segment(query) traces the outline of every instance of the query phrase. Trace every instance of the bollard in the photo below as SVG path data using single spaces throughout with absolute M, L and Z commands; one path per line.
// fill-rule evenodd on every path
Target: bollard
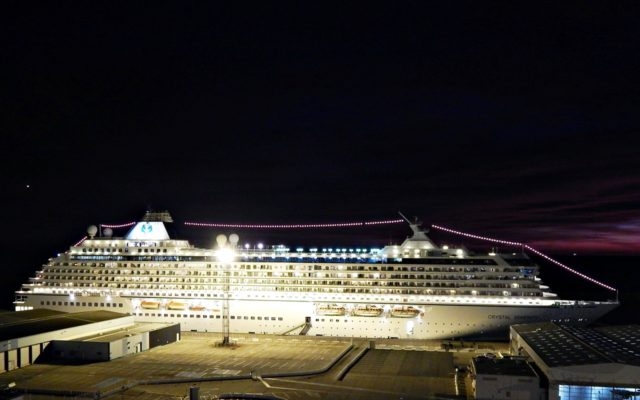
M 190 387 L 189 392 L 189 400 L 199 400 L 199 387 L 198 387 L 194 385 Z

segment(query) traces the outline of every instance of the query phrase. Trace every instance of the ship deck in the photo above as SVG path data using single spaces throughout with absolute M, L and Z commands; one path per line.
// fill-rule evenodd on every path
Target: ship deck
M 212 398 L 224 393 L 258 393 L 289 399 L 386 399 L 391 398 L 422 399 L 434 396 L 441 398 L 465 398 L 464 379 L 456 379 L 455 366 L 467 365 L 472 356 L 488 352 L 507 352 L 508 344 L 501 343 L 444 342 L 440 341 L 381 339 L 373 341 L 362 339 L 260 335 L 230 335 L 231 346 L 221 346 L 221 333 L 183 332 L 182 341 L 109 362 L 80 365 L 54 365 L 36 364 L 0 375 L 0 388 L 15 382 L 14 390 L 29 394 L 31 399 L 62 398 L 71 396 L 97 398 L 120 398 L 134 396 L 139 400 L 185 398 L 193 385 L 197 386 L 201 398 Z

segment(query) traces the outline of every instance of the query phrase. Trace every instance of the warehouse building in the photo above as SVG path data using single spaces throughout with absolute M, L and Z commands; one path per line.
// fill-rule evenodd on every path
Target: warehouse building
M 553 400 L 630 399 L 640 398 L 640 325 L 630 325 L 599 327 L 594 328 L 565 326 L 549 322 L 545 323 L 514 325 L 510 329 L 511 353 L 524 356 L 533 361 L 548 381 L 548 399 Z
M 541 388 L 540 378 L 527 360 L 522 357 L 498 357 L 493 356 L 478 356 L 473 358 L 470 365 L 471 393 L 472 399 L 517 400 L 538 400 L 543 398 L 544 392 Z
M 87 362 L 106 361 L 142 351 L 179 340 L 180 324 L 135 323 L 132 316 L 109 311 L 97 311 L 70 313 L 41 309 L 26 311 L 0 313 L 0 373 L 33 364 L 37 361 L 58 362 Z

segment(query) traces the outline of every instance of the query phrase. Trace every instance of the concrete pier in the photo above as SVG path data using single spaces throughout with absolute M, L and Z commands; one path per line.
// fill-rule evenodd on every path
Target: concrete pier
M 0 386 L 14 382 L 13 390 L 26 395 L 28 399 L 83 398 L 119 399 L 134 395 L 137 400 L 189 398 L 195 386 L 201 400 L 231 393 L 254 393 L 289 399 L 385 399 L 466 398 L 455 383 L 455 366 L 467 364 L 471 356 L 488 352 L 505 352 L 508 344 L 498 343 L 475 344 L 471 347 L 449 346 L 437 341 L 412 341 L 392 339 L 378 340 L 323 337 L 308 337 L 257 335 L 235 335 L 230 338 L 233 346 L 218 346 L 220 334 L 184 332 L 181 341 L 113 361 L 80 365 L 54 365 L 36 364 L 0 375 Z

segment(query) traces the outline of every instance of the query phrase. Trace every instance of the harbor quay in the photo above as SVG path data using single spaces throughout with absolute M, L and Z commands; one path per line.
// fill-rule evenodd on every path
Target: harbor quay
M 247 334 L 232 335 L 225 345 L 221 333 L 183 332 L 179 341 L 111 361 L 76 365 L 48 364 L 38 363 L 0 375 L 0 387 L 6 388 L 2 398 L 43 399 L 188 399 L 196 393 L 199 399 L 237 398 L 249 394 L 257 397 L 283 399 L 467 399 L 464 380 L 461 372 L 477 354 L 508 352 L 508 343 L 391 339 L 375 339 Z

